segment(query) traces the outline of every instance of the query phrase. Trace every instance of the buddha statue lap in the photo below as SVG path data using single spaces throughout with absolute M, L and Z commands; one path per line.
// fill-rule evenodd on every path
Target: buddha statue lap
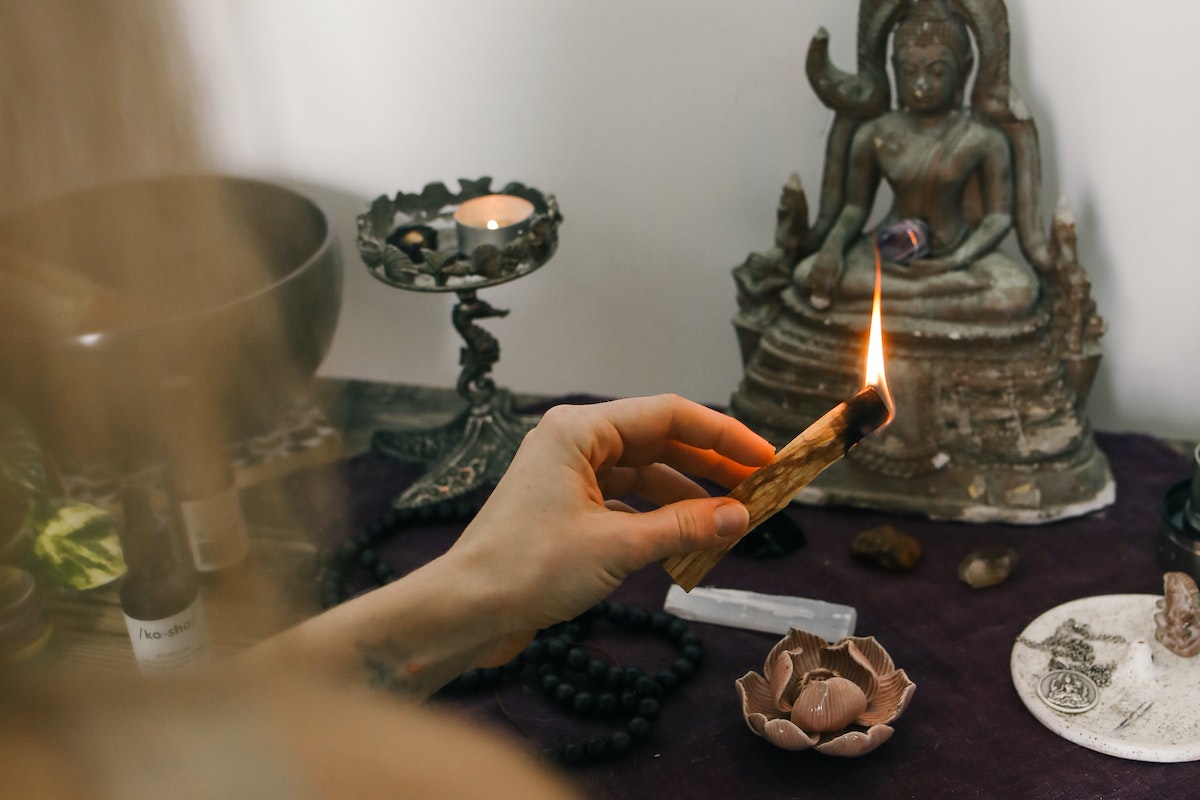
M 1094 441 L 1083 411 L 1098 357 L 1103 321 L 1096 315 L 1086 274 L 1075 258 L 1073 220 L 1061 204 L 1047 235 L 1039 213 L 1040 173 L 1036 128 L 1008 80 L 1008 24 L 1003 0 L 861 0 L 857 74 L 840 72 L 828 60 L 828 35 L 820 30 L 809 49 L 808 77 L 820 99 L 837 113 L 827 143 L 820 212 L 810 225 L 805 195 L 795 175 L 783 189 L 774 249 L 752 255 L 734 271 L 740 309 L 735 320 L 746 373 L 731 400 L 731 411 L 779 446 L 859 387 L 875 280 L 878 232 L 901 222 L 917 223 L 926 241 L 915 259 L 880 258 L 886 370 L 898 412 L 891 426 L 866 440 L 801 494 L 799 500 L 864 506 L 942 518 L 1036 523 L 1085 513 L 1112 503 L 1112 473 Z M 893 202 L 878 224 L 867 228 L 878 191 L 886 182 Z M 898 104 L 892 109 L 886 57 L 890 37 Z M 964 107 L 964 92 L 975 65 L 971 33 L 980 58 L 970 102 Z M 1010 256 L 1000 245 L 1013 232 L 1021 253 Z

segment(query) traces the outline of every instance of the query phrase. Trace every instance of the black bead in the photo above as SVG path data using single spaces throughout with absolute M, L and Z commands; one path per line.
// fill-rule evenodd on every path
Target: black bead
M 646 697 L 639 701 L 637 708 L 638 715 L 650 721 L 656 720 L 659 716 L 661 712 L 661 705 L 658 700 Z
M 673 670 L 669 669 L 663 669 L 656 673 L 654 679 L 661 689 L 664 694 L 669 694 L 678 688 L 680 684 L 680 680 Z
M 701 646 L 701 641 L 698 635 L 693 630 L 689 630 L 681 636 L 678 643 L 684 647 L 695 645 L 696 646 Z
M 608 668 L 604 677 L 604 683 L 611 688 L 618 688 L 623 684 L 625 675 L 625 670 L 617 666 L 613 666 Z
M 601 692 L 596 699 L 596 712 L 603 715 L 610 715 L 617 710 L 619 701 L 617 695 L 612 692 Z
M 606 738 L 602 736 L 593 736 L 586 740 L 585 746 L 588 757 L 593 760 L 597 760 L 603 757 L 608 752 L 608 742 Z
M 582 638 L 585 633 L 584 627 L 578 621 L 574 621 L 563 626 L 562 637 L 568 641 L 576 641 Z
M 635 686 L 638 680 L 645 677 L 644 671 L 637 667 L 629 667 L 625 669 L 624 682 L 626 686 L 631 687 Z
M 668 626 L 666 630 L 666 634 L 671 641 L 678 642 L 689 629 L 687 623 L 679 619 L 674 619 Z
M 657 612 L 650 617 L 650 629 L 655 632 L 664 632 L 675 618 L 671 615 L 665 612 Z
M 554 637 L 549 639 L 546 645 L 546 654 L 548 659 L 552 662 L 557 662 L 562 660 L 566 655 L 569 649 L 566 643 L 562 638 Z
M 548 694 L 553 695 L 561 682 L 561 680 L 557 675 L 551 674 L 547 674 L 541 678 L 541 687 L 544 692 Z
M 634 608 L 629 611 L 628 623 L 632 629 L 639 630 L 643 630 L 649 626 L 650 622 L 650 615 L 644 609 L 638 608 Z
M 528 644 L 524 649 L 522 655 L 526 662 L 533 664 L 541 662 L 545 656 L 545 646 L 540 640 L 536 639 Z
M 694 666 L 698 666 L 702 663 L 704 656 L 703 648 L 698 645 L 687 645 L 681 649 L 682 657 Z
M 632 711 L 636 706 L 638 701 L 638 697 L 636 693 L 632 691 L 626 691 L 621 693 L 619 701 L 620 708 L 625 711 Z
M 589 660 L 586 654 L 580 649 L 576 647 L 571 649 L 567 652 L 566 659 L 566 663 L 569 668 L 578 671 L 583 670 L 587 665 Z
M 627 728 L 628 732 L 634 739 L 641 740 L 648 738 L 652 730 L 652 723 L 648 720 L 642 717 L 634 717 L 629 722 Z
M 571 703 L 576 693 L 575 687 L 568 682 L 563 681 L 558 684 L 554 690 L 553 695 L 556 701 L 565 705 Z
M 608 606 L 607 616 L 610 621 L 616 624 L 620 624 L 626 622 L 629 616 L 629 610 L 625 605 L 618 603 L 610 603 Z
M 685 658 L 678 658 L 673 661 L 670 668 L 677 677 L 680 682 L 685 682 L 693 676 L 695 669 L 693 662 Z
M 372 571 L 377 581 L 382 582 L 387 582 L 395 578 L 395 574 L 391 567 L 386 562 L 378 561 L 374 566 Z
M 369 568 L 373 567 L 378 561 L 378 557 L 375 551 L 369 548 L 365 548 L 360 551 L 358 559 L 360 564 L 364 567 Z
M 657 697 L 661 695 L 663 690 L 656 680 L 647 676 L 639 678 L 634 687 L 635 693 L 640 697 Z
M 619 731 L 614 733 L 610 736 L 609 743 L 612 752 L 617 755 L 623 755 L 629 752 L 633 746 L 633 739 L 627 731 Z
M 571 709 L 577 713 L 584 715 L 590 715 L 596 709 L 596 700 L 594 695 L 586 691 L 577 691 L 571 701 Z
M 579 743 L 571 743 L 562 748 L 562 752 L 563 760 L 569 764 L 578 764 L 582 762 L 586 755 L 586 750 L 583 744 Z
M 586 666 L 586 674 L 593 680 L 599 682 L 605 679 L 609 669 L 609 665 L 601 659 L 591 659 Z
M 562 753 L 557 747 L 544 747 L 539 753 L 539 757 L 544 763 L 552 765 L 560 765 L 564 761 Z

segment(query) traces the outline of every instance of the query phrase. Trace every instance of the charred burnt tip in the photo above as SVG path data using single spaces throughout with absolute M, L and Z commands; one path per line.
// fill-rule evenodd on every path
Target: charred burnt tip
M 891 409 L 882 395 L 874 387 L 866 386 L 846 402 L 845 421 L 846 426 L 842 437 L 846 453 L 863 438 L 886 425 L 891 420 Z

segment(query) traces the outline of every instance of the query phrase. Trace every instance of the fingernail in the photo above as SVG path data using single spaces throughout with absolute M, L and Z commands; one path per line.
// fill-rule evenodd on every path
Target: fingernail
M 749 524 L 749 514 L 744 505 L 735 501 L 730 501 L 717 507 L 714 513 L 714 519 L 717 536 L 721 538 L 730 538 L 744 534 Z

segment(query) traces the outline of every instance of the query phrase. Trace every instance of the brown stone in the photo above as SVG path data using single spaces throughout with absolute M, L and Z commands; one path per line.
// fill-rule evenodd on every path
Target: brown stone
M 1002 583 L 1008 579 L 1018 560 L 1018 554 L 1013 548 L 1005 546 L 991 546 L 971 550 L 960 563 L 958 570 L 958 577 L 973 588 L 984 588 Z
M 851 555 L 858 560 L 875 565 L 890 571 L 901 572 L 911 570 L 921 558 L 921 545 L 916 539 L 890 525 L 883 525 L 859 533 L 850 544 Z

